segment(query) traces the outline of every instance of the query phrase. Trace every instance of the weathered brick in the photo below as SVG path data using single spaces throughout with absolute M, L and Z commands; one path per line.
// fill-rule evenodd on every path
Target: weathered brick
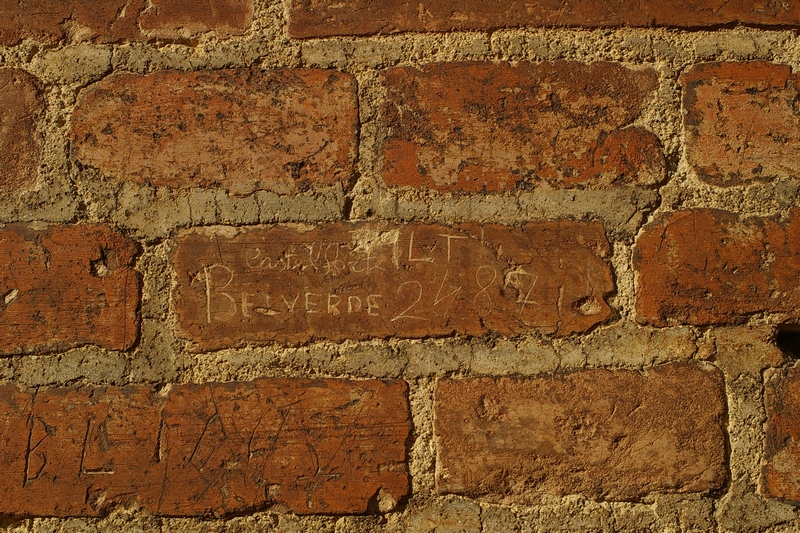
M 650 368 L 646 373 L 624 370 L 591 370 L 536 379 L 488 378 L 438 381 L 435 396 L 435 435 L 438 445 L 436 484 L 438 491 L 506 501 L 533 501 L 543 494 L 581 494 L 601 500 L 628 500 L 653 492 L 699 492 L 723 487 L 727 477 L 724 422 L 725 400 L 722 373 L 705 366 L 681 363 Z
M 112 349 L 123 350 L 132 347 L 138 332 L 138 305 L 140 281 L 133 267 L 137 246 L 117 231 L 106 227 L 93 225 L 53 227 L 45 230 L 34 230 L 20 224 L 8 226 L 0 232 L 0 354 L 9 354 L 60 350 L 86 344 L 96 344 Z
M 29 185 L 36 179 L 40 156 L 40 137 L 36 127 L 36 119 L 42 113 L 44 106 L 36 81 L 33 77 L 21 70 L 4 68 L 0 70 L 0 169 L 0 192 L 16 192 Z
M 356 151 L 358 120 L 355 81 L 350 75 L 326 70 L 271 70 L 240 69 L 196 72 L 161 71 L 148 75 L 123 74 L 111 76 L 81 93 L 72 120 L 72 156 L 80 164 L 97 168 L 104 174 L 120 179 L 160 186 L 183 187 L 221 187 L 235 194 L 248 194 L 261 188 L 289 194 L 319 184 L 349 181 L 352 177 Z
M 767 416 L 764 456 L 765 462 L 762 468 L 762 488 L 767 496 L 800 503 L 800 368 L 785 368 L 781 369 L 768 370 L 765 375 L 765 404 Z
M 205 0 L 201 1 L 171 0 L 29 0 L 24 2 L 7 1 L 0 4 L 0 45 L 14 45 L 25 39 L 31 39 L 45 43 L 53 43 L 67 39 L 74 41 L 91 41 L 104 43 L 157 38 L 174 39 L 196 37 L 207 32 L 214 32 L 218 38 L 244 33 L 249 27 L 253 16 L 253 0 Z
M 800 209 L 792 209 L 790 218 L 785 222 L 767 218 L 750 218 L 742 220 L 735 213 L 706 209 L 695 209 L 666 214 L 647 227 L 635 245 L 634 262 L 638 277 L 636 311 L 639 322 L 662 326 L 673 324 L 707 325 L 744 322 L 748 314 L 763 312 L 781 312 L 793 317 L 800 317 L 800 288 L 796 282 L 800 273 Z
M 766 180 L 797 175 L 800 170 L 800 113 L 797 74 L 792 74 L 790 66 L 759 62 L 713 63 L 697 65 L 682 76 L 685 138 L 687 161 L 694 167 L 701 179 L 715 185 L 735 185 L 754 180 Z
M 770 367 L 778 367 L 786 363 L 786 356 L 776 344 L 776 332 L 772 326 L 735 326 L 714 328 L 711 333 L 715 350 L 715 365 L 722 370 L 728 381 L 737 380 L 742 376 L 756 376 L 760 379 L 763 371 Z
M 476 0 L 443 0 L 416 2 L 397 0 L 291 0 L 289 35 L 300 38 L 339 35 L 364 35 L 413 31 L 485 30 L 526 26 L 587 27 L 631 26 L 640 27 L 664 26 L 669 27 L 696 28 L 738 23 L 755 25 L 792 26 L 800 25 L 800 2 L 793 0 L 778 3 L 764 1 L 733 0 L 724 2 L 716 0 L 651 0 L 636 2 L 617 0 L 552 0 L 534 3 L 517 0 L 484 1 Z
M 21 391 L 11 384 L 0 388 L 0 460 L 4 473 L 0 481 L 0 515 L 89 516 L 101 515 L 115 506 L 137 504 L 154 514 L 170 516 L 220 515 L 258 510 L 277 504 L 301 514 L 316 513 L 333 514 L 366 512 L 375 498 L 398 500 L 407 494 L 406 443 L 410 430 L 406 384 L 400 382 L 290 379 L 269 379 L 246 383 L 220 383 L 174 386 L 164 395 L 142 386 L 96 388 L 74 387 Z
M 168 39 L 191 38 L 207 32 L 213 32 L 217 38 L 242 34 L 249 28 L 253 17 L 253 0 L 147 0 L 146 4 L 147 8 L 142 12 L 138 21 L 144 38 L 157 38 Z
M 631 124 L 640 115 L 645 98 L 657 87 L 657 76 L 653 69 L 633 70 L 617 64 L 600 62 L 589 64 L 560 61 L 534 64 L 456 63 L 394 68 L 382 73 L 381 78 L 387 92 L 387 101 L 382 110 L 381 120 L 386 136 L 382 146 L 383 178 L 387 185 L 426 187 L 440 190 L 501 191 L 526 188 L 544 183 L 554 187 L 604 188 L 618 184 L 654 185 L 664 178 L 665 162 L 658 138 L 651 132 Z
M 489 332 L 516 334 L 533 331 L 561 335 L 584 331 L 614 315 L 604 298 L 614 289 L 609 266 L 601 259 L 609 253 L 602 223 L 559 222 L 530 223 L 521 228 L 469 225 L 449 227 L 418 224 L 404 225 L 364 222 L 321 225 L 315 229 L 291 226 L 193 229 L 180 234 L 172 260 L 178 277 L 175 305 L 181 335 L 193 342 L 192 349 L 209 350 L 260 342 L 302 343 L 314 339 L 340 340 L 379 337 L 418 338 L 451 335 L 479 335 Z

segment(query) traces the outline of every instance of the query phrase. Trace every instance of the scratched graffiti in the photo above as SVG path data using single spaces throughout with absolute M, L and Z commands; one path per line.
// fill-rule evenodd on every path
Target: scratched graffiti
M 532 331 L 563 335 L 589 328 L 613 315 L 604 298 L 614 289 L 610 271 L 603 258 L 609 251 L 601 225 L 569 222 L 547 222 L 516 228 L 497 226 L 392 225 L 369 223 L 332 224 L 310 229 L 286 226 L 249 228 L 231 237 L 227 228 L 195 229 L 180 235 L 173 260 L 179 278 L 175 299 L 181 332 L 199 351 L 269 341 L 300 343 L 317 338 L 335 340 L 394 336 L 408 338 L 451 335 L 479 335 L 489 332 L 515 334 Z
M 0 480 L 0 515 L 95 516 L 115 506 L 137 503 L 154 514 L 178 516 L 225 515 L 281 503 L 296 513 L 363 513 L 379 487 L 398 501 L 408 492 L 405 443 L 410 431 L 405 385 L 400 382 L 270 379 L 255 382 L 174 386 L 167 395 L 155 394 L 150 387 L 70 388 L 23 392 L 12 386 L 0 387 L 0 407 L 6 415 L 0 423 L 0 461 L 6 472 Z

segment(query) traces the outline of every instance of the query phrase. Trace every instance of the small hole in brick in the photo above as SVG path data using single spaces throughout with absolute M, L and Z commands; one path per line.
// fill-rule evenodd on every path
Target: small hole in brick
M 783 325 L 778 327 L 778 331 L 776 337 L 776 345 L 783 353 L 792 358 L 796 359 L 800 359 L 800 325 Z
M 99 259 L 91 262 L 90 270 L 93 275 L 100 277 L 104 277 L 108 274 L 109 270 L 103 259 Z

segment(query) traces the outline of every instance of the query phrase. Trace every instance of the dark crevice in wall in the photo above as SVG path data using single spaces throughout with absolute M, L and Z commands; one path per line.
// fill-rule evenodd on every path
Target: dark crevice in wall
M 780 325 L 778 327 L 775 341 L 778 348 L 789 357 L 793 359 L 800 359 L 800 325 Z

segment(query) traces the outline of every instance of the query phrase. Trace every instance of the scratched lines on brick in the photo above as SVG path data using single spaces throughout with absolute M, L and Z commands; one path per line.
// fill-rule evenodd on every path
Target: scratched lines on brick
M 409 430 L 405 384 L 398 382 L 275 379 L 246 383 L 178 385 L 162 396 L 148 387 L 54 388 L 24 392 L 11 385 L 0 389 L 0 404 L 8 414 L 0 424 L 0 438 L 6 443 L 0 451 L 0 459 L 8 474 L 0 482 L 0 513 L 14 515 L 38 514 L 68 516 L 96 515 L 111 507 L 136 501 L 158 515 L 222 514 L 260 508 L 269 503 L 283 503 L 295 512 L 364 512 L 371 497 L 381 486 L 396 502 L 408 489 L 404 447 Z
M 232 237 L 226 237 L 227 228 L 192 230 L 180 235 L 173 258 L 179 278 L 175 300 L 182 332 L 202 349 L 269 340 L 297 343 L 316 338 L 340 339 L 397 336 L 412 338 L 449 334 L 476 335 L 492 331 L 511 335 L 533 330 L 560 335 L 583 330 L 613 315 L 604 298 L 613 288 L 609 267 L 602 259 L 609 251 L 601 225 L 560 222 L 529 224 L 523 228 L 469 225 L 451 227 L 428 225 L 402 226 L 364 222 L 324 225 L 314 229 L 287 226 L 248 228 Z
M 223 291 L 235 278 L 234 270 L 223 264 L 215 263 L 208 266 L 204 265 L 202 277 L 196 278 L 204 284 L 206 293 L 206 314 L 208 323 L 212 322 L 213 295 L 226 298 L 231 305 L 227 313 L 220 315 L 213 314 L 213 319 L 226 320 L 233 317 L 239 308 L 244 317 L 252 317 L 251 311 L 267 316 L 272 316 L 282 313 L 304 312 L 310 314 L 326 312 L 337 316 L 345 312 L 349 314 L 365 312 L 369 316 L 378 316 L 384 294 L 341 295 L 328 293 L 321 307 L 318 299 L 322 294 L 305 292 L 300 307 L 296 306 L 302 292 L 298 292 L 292 297 L 280 292 L 280 302 L 277 308 L 272 308 L 270 294 L 265 294 L 263 308 L 250 301 L 254 294 L 242 292 L 241 303 L 229 293 Z M 253 247 L 244 252 L 247 269 L 258 271 L 289 272 L 299 273 L 310 268 L 326 277 L 338 277 L 348 272 L 369 274 L 373 270 L 386 270 L 386 258 L 379 252 L 373 255 L 373 247 L 362 250 L 350 249 L 349 243 L 337 242 L 315 241 L 305 245 L 289 244 L 288 249 L 274 259 L 253 242 Z M 421 281 L 414 279 L 400 283 L 396 291 L 399 297 L 404 291 L 404 287 L 411 286 L 410 292 L 417 295 L 413 303 L 389 320 L 393 322 L 404 319 L 429 320 L 425 318 L 408 314 L 422 300 L 423 288 Z M 491 311 L 492 301 L 487 291 L 497 278 L 497 271 L 494 267 L 482 265 L 476 268 L 475 279 L 479 289 L 475 295 L 473 301 L 484 295 Z M 443 290 L 450 274 L 447 268 L 433 300 L 432 308 L 447 302 L 441 317 L 446 318 L 456 296 L 465 288 L 461 285 Z M 528 300 L 539 276 L 521 268 L 508 273 L 507 285 L 512 278 L 529 278 L 530 284 L 525 298 L 520 292 L 520 313 L 527 304 L 539 305 L 536 301 Z M 414 249 L 414 230 L 409 237 L 407 255 L 403 258 L 409 262 L 434 262 L 434 258 L 422 255 L 416 256 L 422 251 Z M 406 251 L 399 251 L 399 232 L 390 232 L 391 240 L 379 244 L 391 247 L 393 268 L 399 268 L 399 254 Z M 452 253 L 452 240 L 468 238 L 460 235 L 439 234 L 447 243 L 448 263 Z M 223 270 L 222 280 L 218 283 L 214 273 L 216 269 Z M 491 278 L 481 282 L 481 270 Z
M 138 250 L 136 244 L 112 227 L 100 225 L 51 226 L 40 231 L 24 224 L 12 224 L 3 229 L 0 236 L 1 271 L 0 278 L 0 354 L 7 355 L 37 352 L 51 352 L 88 344 L 94 344 L 117 350 L 125 350 L 132 346 L 138 335 L 138 299 L 140 280 L 133 267 Z

